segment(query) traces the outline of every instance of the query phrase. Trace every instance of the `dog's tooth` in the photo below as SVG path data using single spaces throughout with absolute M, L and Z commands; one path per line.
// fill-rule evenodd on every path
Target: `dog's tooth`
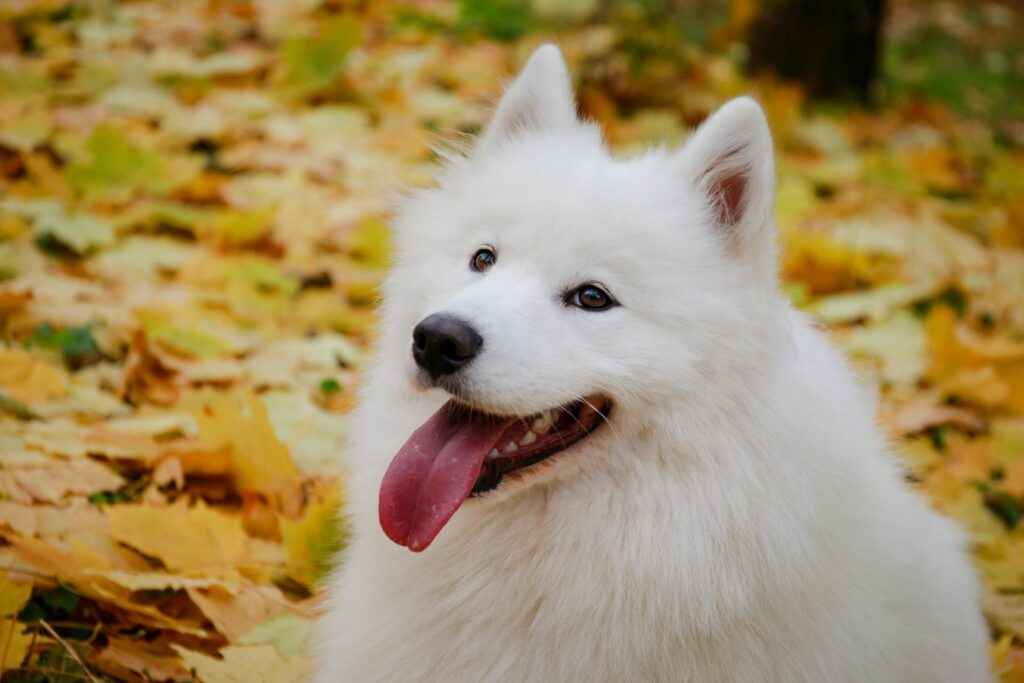
M 487 454 L 486 459 L 491 459 L 499 457 L 499 451 L 496 449 L 498 448 L 494 448 Z
M 509 442 L 502 450 L 503 453 L 510 453 L 514 452 L 519 448 L 515 442 Z
M 519 441 L 519 445 L 526 446 L 534 442 L 537 438 L 537 434 L 532 431 L 528 431 L 524 437 Z
M 540 434 L 546 433 L 552 426 L 554 421 L 551 411 L 546 411 L 534 421 L 531 427 L 532 432 Z

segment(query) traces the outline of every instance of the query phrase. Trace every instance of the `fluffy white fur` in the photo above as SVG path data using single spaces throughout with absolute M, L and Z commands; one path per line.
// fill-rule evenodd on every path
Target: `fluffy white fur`
M 397 221 L 397 263 L 385 286 L 381 343 L 356 415 L 350 495 L 355 537 L 333 582 L 331 610 L 318 627 L 321 667 L 315 681 L 733 681 L 968 682 L 989 680 L 985 627 L 977 606 L 978 587 L 957 529 L 905 488 L 874 423 L 873 404 L 821 331 L 789 306 L 776 289 L 773 215 L 774 171 L 769 130 L 759 105 L 744 97 L 726 104 L 678 151 L 657 150 L 627 162 L 609 158 L 597 128 L 577 121 L 568 75 L 557 48 L 539 48 L 504 98 L 471 157 L 454 159 L 442 173 L 438 187 L 412 196 Z M 485 340 L 482 355 L 463 371 L 462 397 L 497 414 L 529 414 L 599 392 L 615 401 L 609 423 L 569 450 L 484 498 L 467 500 L 429 549 L 418 555 L 389 541 L 378 525 L 377 493 L 384 470 L 401 445 L 450 395 L 418 388 L 410 351 L 411 329 L 434 311 L 454 314 L 478 327 Z M 596 314 L 563 305 L 561 292 L 589 280 L 602 282 L 622 306 Z M 486 273 L 471 272 L 468 260 L 484 244 L 494 245 L 498 263 Z

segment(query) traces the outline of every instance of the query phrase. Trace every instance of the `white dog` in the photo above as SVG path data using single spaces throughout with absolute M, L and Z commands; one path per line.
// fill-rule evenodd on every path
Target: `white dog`
M 357 413 L 351 500 L 355 538 L 334 581 L 331 611 L 320 624 L 320 683 L 384 681 L 732 681 L 969 682 L 989 680 L 986 629 L 977 606 L 979 590 L 959 532 L 905 488 L 874 422 L 872 403 L 827 338 L 777 293 L 773 219 L 773 151 L 765 116 L 752 99 L 734 99 L 712 116 L 680 151 L 657 150 L 626 162 L 609 157 L 597 127 L 578 121 L 567 70 L 556 47 L 540 47 L 504 96 L 471 157 L 451 159 L 436 188 L 411 196 L 397 222 L 396 266 L 385 284 L 381 344 Z

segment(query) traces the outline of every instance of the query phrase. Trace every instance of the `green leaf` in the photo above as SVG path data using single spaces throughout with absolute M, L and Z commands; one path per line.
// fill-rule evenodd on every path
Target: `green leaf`
M 462 0 L 458 30 L 468 33 L 481 32 L 498 40 L 511 41 L 538 27 L 538 19 L 532 12 L 531 3 L 527 0 Z
M 300 281 L 296 277 L 283 273 L 279 264 L 269 259 L 254 256 L 240 258 L 228 263 L 224 270 L 225 290 L 231 295 L 243 297 L 254 292 L 262 294 L 278 294 L 289 296 L 300 290 Z
M 143 330 L 148 340 L 182 356 L 194 359 L 206 359 L 224 356 L 229 352 L 229 348 L 216 337 L 201 330 L 180 325 L 171 320 L 148 316 L 143 316 Z
M 301 655 L 308 641 L 311 630 L 311 620 L 289 613 L 281 613 L 273 616 L 259 623 L 239 639 L 239 643 L 248 645 L 267 644 L 273 645 L 280 656 L 286 658 Z
M 230 246 L 243 246 L 259 241 L 267 232 L 270 228 L 273 217 L 273 212 L 267 209 L 249 211 L 225 210 L 213 214 L 203 225 L 204 231 L 218 242 Z
M 341 513 L 342 502 L 338 491 L 332 491 L 323 499 L 309 503 L 300 520 L 295 521 L 282 517 L 279 522 L 290 565 L 298 579 L 310 586 L 315 585 L 331 571 L 338 552 L 346 545 L 348 537 L 348 526 Z
M 103 355 L 95 341 L 89 326 L 71 327 L 60 330 L 55 329 L 48 323 L 35 328 L 27 340 L 27 345 L 60 351 L 65 363 L 70 369 L 75 370 L 94 364 L 103 360 Z
M 331 395 L 340 392 L 342 388 L 340 383 L 336 380 L 332 378 L 321 380 L 320 387 L 321 392 L 327 395 Z
M 163 158 L 156 152 L 134 146 L 114 126 L 102 125 L 93 131 L 87 143 L 89 160 L 73 163 L 67 168 L 66 175 L 72 185 L 88 198 L 100 198 L 118 200 L 126 200 L 139 189 L 157 194 L 164 194 L 174 187 L 173 178 Z
M 319 36 L 315 38 L 296 37 L 285 42 L 281 49 L 281 59 L 285 67 L 284 87 L 292 96 L 305 97 L 315 94 L 330 85 L 341 74 L 350 50 L 360 42 L 362 31 L 361 22 L 351 15 L 344 15 L 326 24 Z
M 383 221 L 375 218 L 369 218 L 359 223 L 349 237 L 349 245 L 355 258 L 375 266 L 385 267 L 389 264 L 391 249 L 389 229 Z

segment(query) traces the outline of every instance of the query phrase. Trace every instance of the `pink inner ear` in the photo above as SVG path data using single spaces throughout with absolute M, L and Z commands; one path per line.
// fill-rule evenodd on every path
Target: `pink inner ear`
M 742 214 L 743 204 L 747 189 L 748 177 L 737 168 L 735 172 L 729 173 L 724 176 L 713 179 L 711 185 L 712 195 L 717 215 L 718 224 L 722 226 L 731 226 L 739 220 Z
M 711 201 L 715 213 L 716 225 L 728 229 L 741 219 L 748 187 L 748 168 L 735 162 L 739 150 L 731 149 L 717 158 L 716 162 L 704 172 L 705 188 Z

